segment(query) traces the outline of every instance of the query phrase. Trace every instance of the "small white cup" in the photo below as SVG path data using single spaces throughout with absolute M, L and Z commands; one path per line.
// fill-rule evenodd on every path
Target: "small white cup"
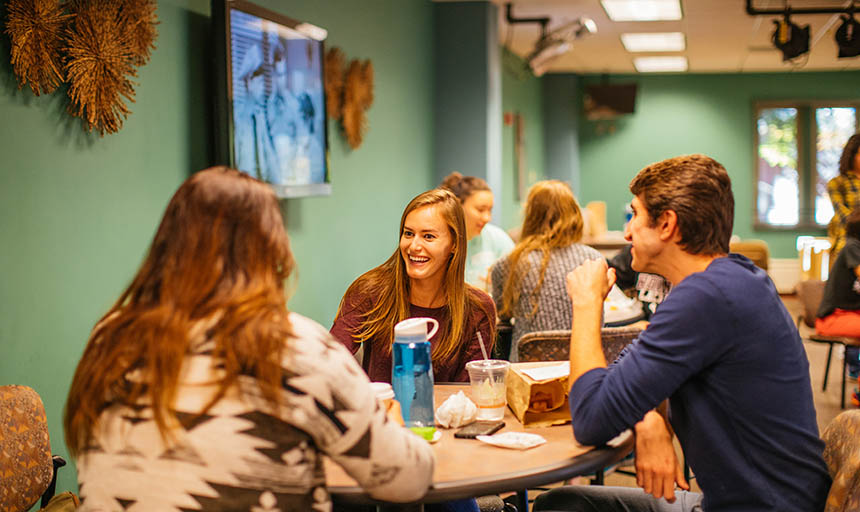
M 377 399 L 384 410 L 387 410 L 390 403 L 395 397 L 391 384 L 384 382 L 371 382 L 371 386 Z

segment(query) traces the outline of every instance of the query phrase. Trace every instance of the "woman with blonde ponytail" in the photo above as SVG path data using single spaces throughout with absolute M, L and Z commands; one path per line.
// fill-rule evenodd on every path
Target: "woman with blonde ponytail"
M 497 262 L 491 269 L 492 294 L 501 320 L 513 320 L 511 360 L 516 361 L 517 354 L 516 345 L 520 337 L 530 332 L 549 330 L 570 329 L 572 324 L 572 305 L 565 288 L 565 275 L 588 259 L 601 259 L 600 253 L 591 247 L 578 243 L 583 233 L 583 219 L 581 211 L 569 186 L 561 181 L 549 180 L 535 183 L 529 191 L 520 240 L 509 255 Z

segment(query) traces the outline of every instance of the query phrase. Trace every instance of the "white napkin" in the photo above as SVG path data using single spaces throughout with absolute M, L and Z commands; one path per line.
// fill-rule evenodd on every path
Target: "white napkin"
M 522 432 L 504 432 L 506 433 L 496 434 L 491 436 L 483 435 L 476 436 L 477 440 L 496 446 L 515 449 L 528 449 L 545 443 L 546 439 L 539 435 Z
M 477 407 L 461 390 L 458 393 L 451 396 L 442 403 L 437 409 L 435 413 L 435 417 L 436 423 L 446 428 L 455 428 L 474 422 L 477 416 Z

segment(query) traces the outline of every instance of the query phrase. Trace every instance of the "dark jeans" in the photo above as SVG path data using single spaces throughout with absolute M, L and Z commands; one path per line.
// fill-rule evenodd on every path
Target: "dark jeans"
M 442 503 L 425 505 L 425 512 L 480 512 L 476 500 L 473 498 L 466 499 L 446 502 Z
M 702 512 L 701 502 L 702 494 L 679 490 L 675 491 L 676 501 L 671 504 L 664 499 L 657 499 L 638 488 L 598 486 L 566 486 L 551 490 L 538 496 L 534 504 L 533 511 L 554 512 Z
M 845 357 L 848 370 L 850 373 L 855 374 L 860 373 L 860 347 L 852 346 L 846 346 L 845 351 L 844 357 Z

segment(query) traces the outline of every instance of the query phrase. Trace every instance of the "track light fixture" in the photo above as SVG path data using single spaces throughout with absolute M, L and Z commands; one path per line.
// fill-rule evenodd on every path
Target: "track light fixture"
M 839 49 L 838 58 L 848 58 L 860 55 L 860 24 L 854 17 L 853 4 L 846 15 L 840 16 L 844 23 L 836 30 L 835 39 Z
M 792 59 L 809 51 L 809 26 L 800 27 L 790 22 L 790 14 L 814 15 L 821 14 L 842 14 L 843 24 L 836 30 L 835 39 L 839 49 L 838 58 L 848 58 L 860 55 L 860 24 L 854 17 L 854 10 L 856 5 L 860 5 L 860 0 L 847 0 L 845 7 L 810 7 L 791 9 L 786 0 L 784 9 L 757 8 L 753 6 L 753 0 L 746 0 L 746 13 L 752 16 L 782 14 L 785 18 L 781 21 L 773 20 L 776 25 L 772 38 L 775 47 L 783 52 L 783 62 Z
M 790 17 L 790 9 L 786 9 L 783 20 L 773 20 L 776 27 L 772 36 L 772 40 L 775 47 L 781 51 L 783 55 L 783 61 L 787 61 L 809 52 L 809 25 L 801 27 L 791 22 Z

